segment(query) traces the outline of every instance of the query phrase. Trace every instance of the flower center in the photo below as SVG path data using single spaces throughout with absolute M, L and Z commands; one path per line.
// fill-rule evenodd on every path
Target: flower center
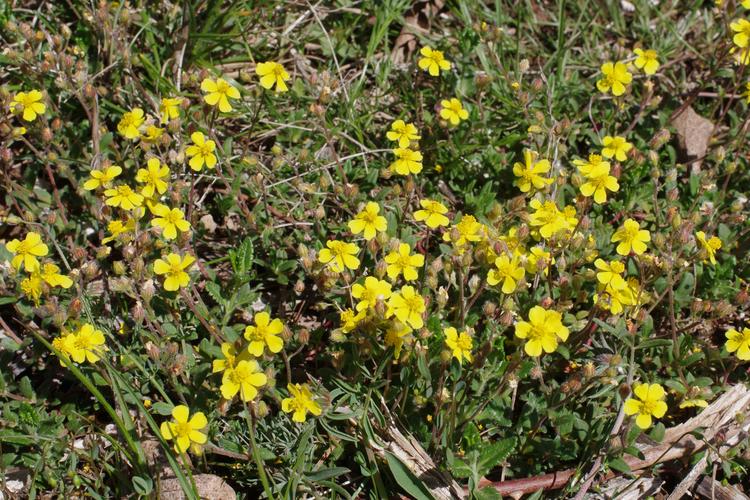
M 184 422 L 180 423 L 176 423 L 175 432 L 175 433 L 178 437 L 189 436 L 189 435 L 192 430 L 191 425 L 187 422 Z
M 255 326 L 257 327 L 252 328 L 250 332 L 249 331 L 250 340 L 253 341 L 263 341 L 265 338 L 266 333 L 265 328 L 259 326 Z

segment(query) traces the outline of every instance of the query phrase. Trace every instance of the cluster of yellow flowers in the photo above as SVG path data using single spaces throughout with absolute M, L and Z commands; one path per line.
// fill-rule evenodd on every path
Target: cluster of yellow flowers
M 391 129 L 385 134 L 388 140 L 396 142 L 398 147 L 393 150 L 396 159 L 391 163 L 390 168 L 392 172 L 403 176 L 420 173 L 423 167 L 422 163 L 423 157 L 420 151 L 418 142 L 420 138 L 419 132 L 415 125 L 399 119 L 391 123 Z M 420 52 L 422 57 L 418 62 L 419 67 L 433 76 L 439 76 L 441 72 L 450 70 L 452 66 L 450 61 L 446 60 L 442 51 L 432 49 L 428 47 L 423 47 Z M 463 106 L 460 100 L 455 98 L 445 99 L 440 101 L 440 117 L 454 126 L 458 125 L 461 121 L 468 119 L 469 113 Z
M 225 399 L 230 400 L 239 395 L 240 400 L 244 402 L 252 401 L 258 396 L 260 388 L 267 385 L 268 377 L 261 369 L 259 362 L 265 356 L 272 356 L 282 351 L 284 347 L 284 339 L 280 336 L 284 330 L 284 326 L 280 319 L 271 317 L 269 313 L 262 311 L 254 314 L 254 324 L 246 326 L 244 330 L 244 339 L 248 342 L 247 346 L 238 350 L 234 344 L 226 342 L 221 345 L 222 357 L 213 361 L 213 373 L 222 373 L 221 394 Z M 315 400 L 307 385 L 289 384 L 288 389 L 291 396 L 282 401 L 282 410 L 286 412 L 294 412 L 293 419 L 298 422 L 305 422 L 307 411 L 317 416 L 322 412 L 320 405 Z
M 11 267 L 16 271 L 24 270 L 29 275 L 21 281 L 20 286 L 24 294 L 38 304 L 42 295 L 49 292 L 56 287 L 67 289 L 73 285 L 73 280 L 69 277 L 60 273 L 60 269 L 55 263 L 47 261 L 40 262 L 38 258 L 47 256 L 49 251 L 47 245 L 43 242 L 40 234 L 32 231 L 27 233 L 23 240 L 14 239 L 5 244 L 5 248 L 14 256 L 11 260 Z
M 82 363 L 85 361 L 92 363 L 99 361 L 103 352 L 108 349 L 104 346 L 105 340 L 104 333 L 100 330 L 96 329 L 93 325 L 86 323 L 81 326 L 77 331 L 73 332 L 65 331 L 60 336 L 53 339 L 53 345 L 62 355 L 67 357 L 77 363 Z M 64 364 L 61 359 L 61 364 Z
M 610 61 L 603 64 L 600 69 L 603 77 L 597 81 L 596 85 L 600 92 L 605 94 L 610 93 L 617 98 L 626 92 L 628 86 L 632 81 L 633 76 L 631 72 L 632 69 L 627 62 L 620 61 L 612 62 Z M 655 74 L 660 65 L 657 52 L 651 49 L 634 48 L 633 52 L 635 56 L 632 61 L 633 66 L 638 69 L 643 71 L 645 75 L 650 76 Z

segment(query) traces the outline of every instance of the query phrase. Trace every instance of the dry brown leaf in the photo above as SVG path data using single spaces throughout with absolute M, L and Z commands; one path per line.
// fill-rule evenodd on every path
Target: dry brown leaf
M 672 120 L 672 124 L 675 128 L 678 141 L 679 151 L 684 161 L 687 162 L 693 171 L 699 171 L 702 160 L 706 153 L 710 139 L 714 129 L 714 124 L 709 120 L 696 113 L 692 106 L 688 106 L 678 115 Z
M 404 18 L 405 21 L 400 33 L 396 39 L 391 54 L 391 59 L 395 65 L 402 64 L 411 60 L 417 48 L 417 38 L 415 34 L 420 32 L 427 35 L 430 32 L 432 19 L 438 14 L 444 5 L 444 0 L 422 0 L 414 3 L 410 11 Z

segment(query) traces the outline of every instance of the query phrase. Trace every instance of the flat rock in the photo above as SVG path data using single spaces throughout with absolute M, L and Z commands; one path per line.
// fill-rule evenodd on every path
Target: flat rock
M 198 474 L 193 476 L 200 498 L 207 500 L 236 500 L 236 494 L 231 486 L 218 476 L 210 474 Z M 158 498 L 162 500 L 182 500 L 187 498 L 182 489 L 179 482 L 176 478 L 169 478 L 160 480 L 160 493 Z

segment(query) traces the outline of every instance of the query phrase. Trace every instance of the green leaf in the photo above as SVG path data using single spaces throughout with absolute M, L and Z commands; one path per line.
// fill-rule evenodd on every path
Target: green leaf
M 153 488 L 153 482 L 149 477 L 134 476 L 132 480 L 134 489 L 138 494 L 144 496 L 148 495 L 152 492 Z
M 226 302 L 221 293 L 221 286 L 214 282 L 206 281 L 205 286 L 206 290 L 216 303 L 223 306 Z
M 479 500 L 499 500 L 503 497 L 499 493 L 493 486 L 487 486 L 483 488 L 478 490 L 473 493 L 473 498 Z
M 516 438 L 511 437 L 499 441 L 486 446 L 481 449 L 478 464 L 478 472 L 480 476 L 485 476 L 488 472 L 501 463 L 507 458 L 516 446 Z
M 242 279 L 246 277 L 252 268 L 254 256 L 254 249 L 251 238 L 247 236 L 237 249 L 230 250 L 229 254 L 234 272 Z
M 649 434 L 650 438 L 657 442 L 661 442 L 663 440 L 665 433 L 665 428 L 664 423 L 658 422 Z
M 36 398 L 35 392 L 32 386 L 30 379 L 26 375 L 20 379 L 19 384 L 19 390 L 22 396 L 28 399 L 35 400 Z
M 152 405 L 153 411 L 160 415 L 165 416 L 170 416 L 173 409 L 174 405 L 168 403 L 162 402 L 157 402 Z
M 398 485 L 408 494 L 417 500 L 434 500 L 428 489 L 421 480 L 420 480 L 396 457 L 391 452 L 386 452 L 386 459 L 391 472 Z
M 664 339 L 647 339 L 636 346 L 636 349 L 643 349 L 657 347 L 665 347 L 672 346 L 672 340 Z
M 608 462 L 610 468 L 619 472 L 626 473 L 630 473 L 631 469 L 629 465 L 621 458 L 615 458 Z
M 311 481 L 316 482 L 340 476 L 349 473 L 350 469 L 343 467 L 332 467 L 323 469 L 313 472 L 304 474 L 306 478 Z

